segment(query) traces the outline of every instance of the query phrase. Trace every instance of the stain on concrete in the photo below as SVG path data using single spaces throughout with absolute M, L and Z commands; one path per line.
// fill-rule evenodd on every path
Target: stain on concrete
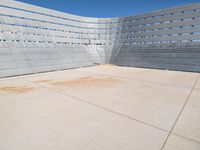
M 35 83 L 47 83 L 52 81 L 50 80 L 38 80 L 40 81 L 35 81 Z
M 120 83 L 121 82 L 120 80 L 109 77 L 99 78 L 101 77 L 82 77 L 84 78 L 80 78 L 72 80 L 67 80 L 57 81 L 53 81 L 45 82 L 54 86 L 74 86 L 72 87 L 79 86 L 88 86 L 99 87 L 112 86 Z
M 6 87 L 0 87 L 0 94 L 3 93 L 4 94 L 8 94 L 6 93 L 10 94 L 8 93 L 12 94 L 25 93 L 33 91 L 35 89 L 33 87 L 21 86 L 8 86 Z
M 101 78 L 87 77 L 83 77 L 85 78 L 81 78 L 74 80 L 68 80 L 55 82 L 51 83 L 52 85 L 61 86 L 111 86 L 116 84 L 119 83 L 119 80 L 112 78 Z

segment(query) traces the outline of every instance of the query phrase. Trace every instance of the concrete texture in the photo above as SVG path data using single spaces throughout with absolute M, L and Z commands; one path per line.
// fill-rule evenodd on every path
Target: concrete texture
M 178 136 L 176 136 L 172 134 L 168 140 L 166 145 L 164 149 L 165 150 L 198 150 L 200 146 L 200 143 L 191 141 L 192 140 L 187 140 L 186 138 L 182 138 Z
M 200 107 L 200 89 L 198 89 L 194 88 L 194 89 L 185 108 L 180 117 L 179 120 L 176 125 L 173 131 L 175 134 L 189 137 L 194 140 L 199 141 L 200 139 L 200 111 L 199 113 Z
M 28 74 L 58 70 L 91 66 L 95 64 L 114 64 L 123 66 L 147 68 L 154 68 L 200 72 L 200 28 L 199 21 L 200 3 L 196 3 L 178 7 L 165 9 L 141 15 L 115 18 L 99 18 L 83 17 L 60 12 L 12 0 L 0 0 L 0 78 L 3 77 Z
M 200 90 L 200 73 L 194 73 L 135 68 L 114 66 L 112 65 L 101 65 L 97 66 L 44 73 L 15 77 L 0 79 L 0 149 L 5 150 L 27 149 L 30 150 L 60 150 L 64 149 L 73 150 L 128 150 L 132 149 L 137 150 L 200 150 L 200 136 L 199 132 L 200 120 L 199 96 Z
M 120 52 L 114 57 L 111 58 L 110 63 L 113 64 L 124 66 L 134 67 L 151 68 L 164 69 L 175 70 L 190 71 L 199 72 L 200 68 L 200 48 L 183 48 L 185 47 L 180 48 L 176 47 L 171 49 L 163 48 L 157 48 L 145 49 L 141 49 L 130 46 L 126 46 L 125 48 L 121 48 Z

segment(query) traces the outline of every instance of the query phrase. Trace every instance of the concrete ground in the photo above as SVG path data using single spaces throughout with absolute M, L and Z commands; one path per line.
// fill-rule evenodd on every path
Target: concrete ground
M 135 68 L 113 66 L 111 65 L 102 65 L 98 66 L 37 74 L 0 79 L 0 150 L 162 150 L 200 150 L 200 74 L 196 73 Z

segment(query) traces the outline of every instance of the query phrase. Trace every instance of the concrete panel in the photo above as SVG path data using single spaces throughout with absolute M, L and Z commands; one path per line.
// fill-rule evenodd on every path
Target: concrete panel
M 170 135 L 169 139 L 166 144 L 164 148 L 164 150 L 199 150 L 200 146 L 200 143 L 186 139 L 186 138 L 181 137 L 171 134 L 173 135 Z
M 180 113 L 181 109 L 197 79 L 199 73 L 136 68 L 114 66 L 112 65 L 101 65 L 97 66 L 66 70 L 44 73 L 31 74 L 31 75 L 0 79 L 0 149 L 5 150 L 27 149 L 30 150 L 50 150 L 61 149 L 78 150 L 82 149 L 93 150 L 109 150 L 113 149 L 118 150 L 159 150 L 163 147 L 164 150 L 199 150 L 198 134 L 199 132 L 198 127 L 199 119 L 195 116 L 198 115 L 198 95 L 195 91 L 199 89 L 199 81 L 195 87 L 194 92 L 189 98 L 187 105 L 183 109 L 183 113 Z M 179 114 L 181 115 L 175 127 L 179 129 L 180 133 L 176 132 L 170 133 L 173 124 L 175 124 Z
M 171 131 L 175 134 L 186 137 L 193 140 L 199 142 L 200 144 L 200 129 L 199 131 L 200 123 L 200 89 L 196 88 L 195 88 L 192 93 L 191 97 L 189 99 L 187 104 L 186 104 L 185 108 L 180 117 L 173 131 Z
M 181 88 L 175 89 L 176 86 L 162 86 L 158 84 L 150 82 L 142 81 L 128 80 L 122 80 L 121 78 L 110 76 L 111 77 L 107 80 L 111 79 L 116 81 L 115 86 L 111 89 L 104 86 L 90 86 L 84 85 L 71 89 L 63 90 L 64 93 L 70 96 L 75 97 L 82 100 L 94 105 L 122 114 L 149 124 L 155 127 L 160 128 L 167 131 L 170 131 L 177 116 L 184 103 L 187 96 L 191 89 L 192 88 Z M 105 80 L 108 78 L 105 76 L 99 76 L 97 80 Z M 152 99 L 148 99 L 149 96 Z M 169 113 L 169 111 L 172 112 L 174 113 Z M 84 87 L 87 86 L 87 88 Z
M 40 96 L 39 98 L 29 99 L 28 102 L 22 102 L 26 99 L 22 99 L 16 104 L 14 103 L 6 107 L 1 108 L 0 113 L 2 118 L 0 122 L 5 125 L 0 129 L 1 133 L 5 133 L 4 136 L 0 135 L 0 148 L 14 150 L 15 148 L 20 149 L 31 149 L 34 147 L 40 150 L 66 149 L 75 150 L 83 149 L 92 150 L 97 150 L 102 149 L 107 150 L 112 149 L 119 150 L 123 149 L 126 150 L 135 149 L 146 150 L 147 148 L 150 150 L 159 150 L 166 136 L 166 132 L 161 131 L 134 121 L 113 114 L 80 102 L 61 94 L 49 91 L 51 94 Z M 15 120 L 15 124 L 9 123 L 9 119 Z M 17 132 L 12 133 L 8 131 L 15 131 L 17 128 Z M 13 109 L 16 111 L 9 111 Z M 65 132 L 62 132 L 64 128 Z

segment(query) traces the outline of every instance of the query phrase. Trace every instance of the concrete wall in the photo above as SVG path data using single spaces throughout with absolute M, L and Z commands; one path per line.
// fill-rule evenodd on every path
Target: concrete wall
M 48 16 L 48 14 L 54 14 L 60 16 L 59 12 L 54 12 L 30 5 L 18 2 L 7 0 L 9 1 L 0 1 L 1 8 L 0 23 L 1 21 L 0 28 L 0 77 L 4 77 L 41 72 L 49 71 L 79 67 L 90 66 L 95 63 L 99 63 L 95 56 L 92 52 L 92 48 L 89 49 L 87 45 L 79 43 L 88 43 L 88 40 L 81 40 L 70 38 L 75 37 L 75 33 L 71 33 L 67 31 L 74 31 L 79 32 L 75 29 L 72 30 L 70 26 L 65 26 L 66 23 L 60 19 Z M 37 13 L 33 13 L 30 11 L 37 11 Z M 40 15 L 44 13 L 47 15 Z
M 112 57 L 110 61 L 110 63 L 123 66 L 136 67 L 149 68 L 166 69 L 173 70 L 192 71 L 199 72 L 200 70 L 200 49 L 198 48 L 175 48 L 177 49 L 170 48 L 160 49 L 162 48 L 155 49 L 157 48 L 151 49 L 139 49 L 129 46 L 123 46 L 122 48 L 121 46 L 119 53 Z
M 174 70 L 195 71 L 200 72 L 200 5 L 198 2 L 197 4 L 193 4 L 179 7 L 162 10 L 155 12 L 147 14 L 131 17 L 120 18 L 126 25 L 124 25 L 126 29 L 121 29 L 121 32 L 126 32 L 123 36 L 123 40 L 116 38 L 115 45 L 112 52 L 112 56 L 109 63 L 126 66 L 144 67 L 151 68 L 170 69 Z M 135 18 L 139 21 L 138 22 L 130 23 Z M 117 45 L 120 41 L 121 45 Z M 129 27 L 134 25 L 134 28 Z M 131 25 L 129 26 L 127 24 Z
M 93 18 L 77 16 L 39 7 L 11 0 L 0 0 L 0 77 L 10 76 L 71 68 L 88 66 L 93 65 L 98 63 L 102 64 L 109 63 L 120 65 L 142 67 L 167 69 L 191 71 L 200 71 L 200 3 L 161 10 L 146 14 L 141 15 L 117 18 Z

